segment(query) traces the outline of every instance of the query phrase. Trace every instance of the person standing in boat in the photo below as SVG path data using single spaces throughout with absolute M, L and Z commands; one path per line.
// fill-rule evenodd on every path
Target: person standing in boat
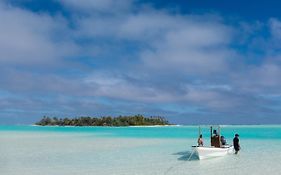
M 218 137 L 219 136 L 216 129 L 215 131 L 214 129 L 213 134 L 212 138 L 213 137 Z
M 220 147 L 220 142 L 219 133 L 218 135 L 217 130 L 213 130 L 213 133 L 211 139 L 211 146 L 218 147 Z
M 235 136 L 233 140 L 233 145 L 235 150 L 235 154 L 237 154 L 240 149 L 239 136 L 239 134 L 235 134 Z
M 198 146 L 203 146 L 203 141 L 202 134 L 200 134 L 200 135 L 197 142 L 198 142 Z

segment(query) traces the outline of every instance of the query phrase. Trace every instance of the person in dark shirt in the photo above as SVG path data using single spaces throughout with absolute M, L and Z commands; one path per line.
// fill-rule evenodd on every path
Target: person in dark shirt
M 221 136 L 221 140 L 220 138 L 221 144 L 222 146 L 226 145 L 226 140 L 224 136 Z
M 239 135 L 237 134 L 235 134 L 235 136 L 233 140 L 233 145 L 235 150 L 235 154 L 237 154 L 240 149 L 239 139 Z

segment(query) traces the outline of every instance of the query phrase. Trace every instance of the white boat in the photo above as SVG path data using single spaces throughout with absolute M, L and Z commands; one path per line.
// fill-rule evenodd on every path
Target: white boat
M 196 154 L 198 156 L 199 160 L 210 158 L 217 157 L 225 156 L 225 155 L 233 153 L 233 146 L 216 147 L 211 147 L 197 146 L 192 148 L 195 150 L 193 150 Z
M 210 146 L 192 146 L 193 150 L 191 156 L 190 154 L 190 158 L 194 153 L 198 156 L 199 160 L 216 157 L 226 156 L 225 155 L 233 153 L 235 151 L 233 151 L 234 149 L 232 145 L 222 145 L 221 142 L 220 130 L 220 126 L 216 126 L 218 130 L 214 130 L 213 131 L 213 126 L 211 126 L 210 129 Z M 201 127 L 199 127 L 199 137 L 201 134 Z M 214 131 L 214 133 L 217 135 L 213 135 L 213 132 Z

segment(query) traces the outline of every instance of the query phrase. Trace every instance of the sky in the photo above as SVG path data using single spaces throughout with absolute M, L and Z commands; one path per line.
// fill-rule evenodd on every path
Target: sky
M 275 0 L 246 2 L 241 0 L 231 1 L 225 0 L 120 0 L 0 0 L 0 125 L 32 124 L 45 115 L 60 117 L 93 116 L 112 116 L 142 114 L 146 116 L 164 116 L 173 124 L 281 124 L 281 2 Z

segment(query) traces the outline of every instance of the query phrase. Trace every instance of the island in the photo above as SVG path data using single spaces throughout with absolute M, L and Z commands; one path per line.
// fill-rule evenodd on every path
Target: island
M 164 125 L 172 125 L 163 117 L 156 116 L 146 117 L 142 115 L 135 115 L 133 116 L 123 116 L 113 117 L 109 116 L 105 117 L 84 117 L 68 118 L 64 118 L 52 117 L 44 116 L 40 121 L 35 123 L 35 125 L 44 126 L 143 126 Z

